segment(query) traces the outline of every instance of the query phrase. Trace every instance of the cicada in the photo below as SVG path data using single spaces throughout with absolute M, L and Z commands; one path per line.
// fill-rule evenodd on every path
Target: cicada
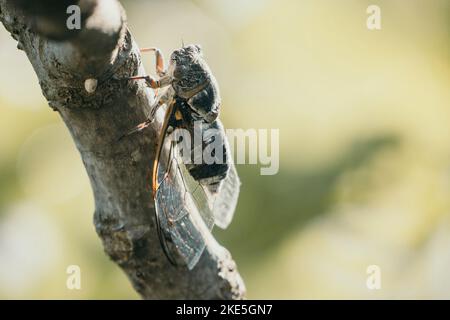
M 172 53 L 167 69 L 161 51 L 156 48 L 141 49 L 144 53 L 150 51 L 155 53 L 157 78 L 148 75 L 131 77 L 130 80 L 145 80 L 146 84 L 158 93 L 148 119 L 127 134 L 143 130 L 153 122 L 157 109 L 165 105 L 165 117 L 158 137 L 156 155 L 153 165 L 152 186 L 159 240 L 166 256 L 175 265 L 177 260 L 174 256 L 174 247 L 189 269 L 193 268 L 199 260 L 205 248 L 205 243 L 214 225 L 225 228 L 230 224 L 238 201 L 240 181 L 232 159 L 230 149 L 222 122 L 218 119 L 221 103 L 218 84 L 206 62 L 198 45 L 183 46 Z M 201 134 L 202 139 L 193 143 L 187 143 L 187 139 L 179 139 L 187 135 L 178 135 L 182 129 L 192 135 Z M 197 151 L 210 149 L 213 144 L 215 148 L 209 155 L 208 162 L 197 155 L 205 153 Z M 190 144 L 191 148 L 187 149 L 186 144 Z M 182 143 L 185 148 L 179 148 Z

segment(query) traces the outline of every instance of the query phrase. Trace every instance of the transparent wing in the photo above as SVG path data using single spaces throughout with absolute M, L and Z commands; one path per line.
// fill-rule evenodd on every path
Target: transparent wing
M 163 232 L 164 236 L 169 236 L 179 253 L 185 261 L 189 269 L 193 268 L 198 261 L 205 247 L 205 243 L 215 223 L 222 228 L 227 227 L 231 220 L 236 206 L 240 184 L 235 167 L 231 162 L 226 177 L 213 187 L 204 182 L 197 181 L 192 177 L 184 163 L 181 155 L 175 146 L 173 133 L 165 139 L 158 170 L 158 180 L 159 186 L 155 195 L 155 202 L 156 212 L 160 227 Z M 225 138 L 224 142 L 229 151 L 228 143 Z M 227 161 L 231 158 L 227 151 Z
M 227 228 L 232 220 L 238 200 L 240 189 L 240 182 L 233 160 L 229 144 L 222 124 L 219 119 L 215 122 L 220 135 L 220 139 L 224 145 L 226 160 L 229 167 L 227 174 L 220 182 L 216 190 L 211 190 L 211 188 L 206 188 L 208 196 L 207 196 L 209 205 L 214 216 L 215 224 L 223 229 Z
M 232 220 L 237 204 L 240 188 L 240 181 L 235 167 L 233 163 L 230 163 L 230 168 L 226 177 L 221 183 L 219 188 L 219 192 L 215 195 L 213 195 L 214 203 L 213 211 L 214 213 L 215 224 L 221 228 L 224 229 L 228 227 Z
M 164 146 L 164 151 L 161 157 L 158 172 L 158 180 L 160 184 L 155 196 L 155 201 L 156 211 L 161 229 L 165 235 L 169 235 L 173 243 L 182 257 L 185 261 L 189 269 L 192 269 L 198 261 L 205 247 L 205 240 L 214 224 L 213 216 L 207 204 L 206 196 L 201 187 L 188 173 L 175 148 L 170 146 L 171 141 L 170 137 L 165 139 L 169 145 Z

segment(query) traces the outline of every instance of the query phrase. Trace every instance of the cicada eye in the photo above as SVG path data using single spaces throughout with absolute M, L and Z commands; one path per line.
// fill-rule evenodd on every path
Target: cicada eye
M 186 74 L 187 70 L 186 66 L 182 65 L 177 65 L 175 68 L 173 75 L 174 77 L 178 79 L 182 78 Z

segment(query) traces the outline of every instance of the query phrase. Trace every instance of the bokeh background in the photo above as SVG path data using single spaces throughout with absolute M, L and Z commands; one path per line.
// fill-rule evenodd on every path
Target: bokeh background
M 218 240 L 232 251 L 247 286 L 249 298 L 362 298 L 450 298 L 450 56 L 449 52 L 450 2 L 446 0 L 301 0 L 252 0 L 238 1 L 216 0 L 145 0 L 122 1 L 127 11 L 130 27 L 140 46 L 158 46 L 167 54 L 184 43 L 200 43 L 220 84 L 223 98 L 222 118 L 227 128 L 280 128 L 280 172 L 274 176 L 259 176 L 260 166 L 240 165 L 238 169 L 243 185 L 235 219 L 228 231 L 215 230 Z M 37 79 L 24 53 L 15 49 L 16 44 L 1 25 L 0 30 L 0 298 L 138 298 L 125 276 L 105 255 L 92 223 L 93 203 L 89 182 L 76 149 L 58 115 L 49 108 L 40 91 Z M 366 28 L 366 8 L 371 4 L 380 5 L 382 15 L 382 30 L 372 32 Z M 82 290 L 68 290 L 66 268 L 74 264 L 81 266 Z M 379 265 L 381 272 L 381 290 L 369 290 L 366 285 L 368 265 Z M 147 70 L 153 70 L 152 58 L 146 57 Z

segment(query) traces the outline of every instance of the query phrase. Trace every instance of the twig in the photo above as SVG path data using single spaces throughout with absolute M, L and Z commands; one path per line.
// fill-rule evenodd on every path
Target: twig
M 131 76 L 145 73 L 141 64 L 138 48 L 127 28 L 124 11 L 116 0 L 82 0 L 78 3 L 83 15 L 83 27 L 79 30 L 68 30 L 66 24 L 67 12 L 61 9 L 75 1 L 57 0 L 26 1 L 22 0 L 0 0 L 0 19 L 6 28 L 18 42 L 18 48 L 25 51 L 38 77 L 44 95 L 52 108 L 60 114 L 76 144 L 90 179 L 95 199 L 94 221 L 97 232 L 102 239 L 105 251 L 126 273 L 137 292 L 145 299 L 161 298 L 192 299 L 240 299 L 244 297 L 245 288 L 230 254 L 211 237 L 199 264 L 190 272 L 184 267 L 172 267 L 165 257 L 158 241 L 154 218 L 154 206 L 148 186 L 151 165 L 155 152 L 154 142 L 160 122 L 155 121 L 145 134 L 132 136 L 118 143 L 117 137 L 144 120 L 154 99 L 152 92 L 141 83 L 120 80 Z

